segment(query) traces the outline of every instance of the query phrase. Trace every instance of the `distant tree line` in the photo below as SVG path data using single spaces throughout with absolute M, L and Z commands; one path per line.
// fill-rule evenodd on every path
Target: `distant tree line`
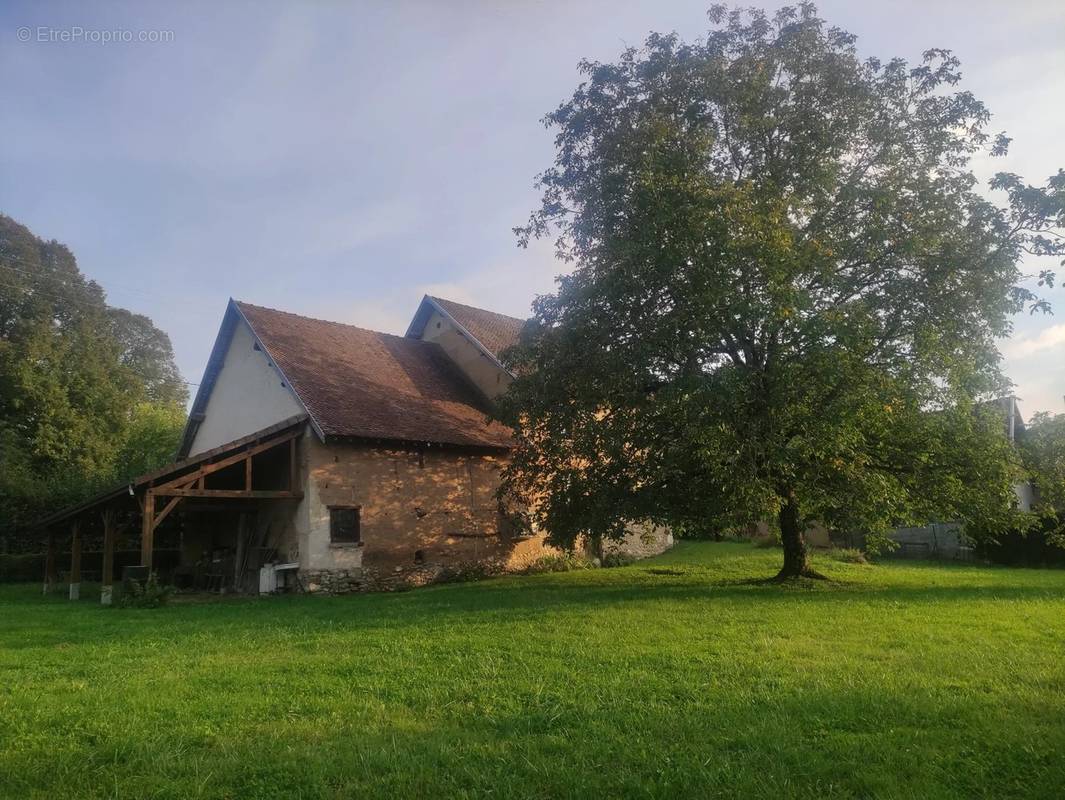
M 108 305 L 103 289 L 81 272 L 71 251 L 58 241 L 45 241 L 9 217 L 0 214 L 0 543 L 28 527 L 38 518 L 100 490 L 160 466 L 173 458 L 184 422 L 188 390 L 176 366 L 170 339 L 145 316 Z

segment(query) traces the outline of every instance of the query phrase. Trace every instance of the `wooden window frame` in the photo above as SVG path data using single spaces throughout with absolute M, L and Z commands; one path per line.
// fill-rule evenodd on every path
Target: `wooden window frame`
M 361 525 L 361 504 L 336 504 L 327 506 L 330 516 L 329 537 L 329 543 L 331 547 L 349 548 L 362 547 L 363 543 Z M 353 541 L 334 539 L 334 511 L 351 511 L 355 512 L 355 517 L 356 539 Z

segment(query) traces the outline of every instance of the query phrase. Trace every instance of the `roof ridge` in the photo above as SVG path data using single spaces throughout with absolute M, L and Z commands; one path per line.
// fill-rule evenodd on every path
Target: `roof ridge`
M 312 322 L 334 325 L 380 336 L 384 336 L 396 339 L 405 339 L 405 337 L 352 324 L 310 316 L 280 309 L 269 307 L 234 299 L 234 303 L 239 307 L 247 307 L 259 310 L 283 315 Z M 421 342 L 425 344 L 432 344 L 432 342 Z
M 479 312 L 489 314 L 523 324 L 525 324 L 528 320 L 488 309 L 437 296 L 426 295 L 431 299 L 439 303 L 442 302 Z

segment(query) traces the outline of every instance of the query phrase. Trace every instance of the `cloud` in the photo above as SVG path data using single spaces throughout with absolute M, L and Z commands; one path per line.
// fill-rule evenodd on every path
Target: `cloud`
M 419 285 L 416 294 L 429 294 L 518 317 L 528 317 L 531 313 L 531 304 L 537 295 L 553 292 L 555 288 L 554 280 L 559 275 L 570 271 L 573 267 L 556 259 L 552 242 L 535 240 L 527 249 L 514 248 L 513 255 L 478 265 L 447 282 Z
M 1023 359 L 1050 348 L 1065 346 L 1065 324 L 1059 324 L 1047 328 L 1035 335 L 1030 335 L 1011 340 L 1002 347 L 1003 356 L 1014 359 Z
M 521 318 L 531 315 L 531 304 L 536 295 L 553 291 L 555 275 L 568 271 L 569 266 L 556 260 L 550 242 L 534 242 L 528 249 L 516 251 L 512 257 L 493 262 L 493 266 L 478 265 L 448 281 L 419 283 L 415 282 L 395 283 L 381 287 L 357 299 L 323 298 L 282 306 L 293 312 L 399 335 L 405 332 L 423 295 L 431 295 Z

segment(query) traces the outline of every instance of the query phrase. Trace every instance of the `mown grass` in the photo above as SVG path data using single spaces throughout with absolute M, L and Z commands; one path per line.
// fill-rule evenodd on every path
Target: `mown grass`
M 780 554 L 743 545 L 684 543 L 665 556 L 624 568 L 503 579 L 389 595 L 335 598 L 278 597 L 138 610 L 102 609 L 93 602 L 41 597 L 36 586 L 0 587 L 0 797 L 263 798 L 418 797 L 1061 797 L 1065 786 L 1065 572 L 906 563 L 870 566 L 821 560 L 816 565 L 834 580 L 795 587 L 752 582 L 775 572 Z

